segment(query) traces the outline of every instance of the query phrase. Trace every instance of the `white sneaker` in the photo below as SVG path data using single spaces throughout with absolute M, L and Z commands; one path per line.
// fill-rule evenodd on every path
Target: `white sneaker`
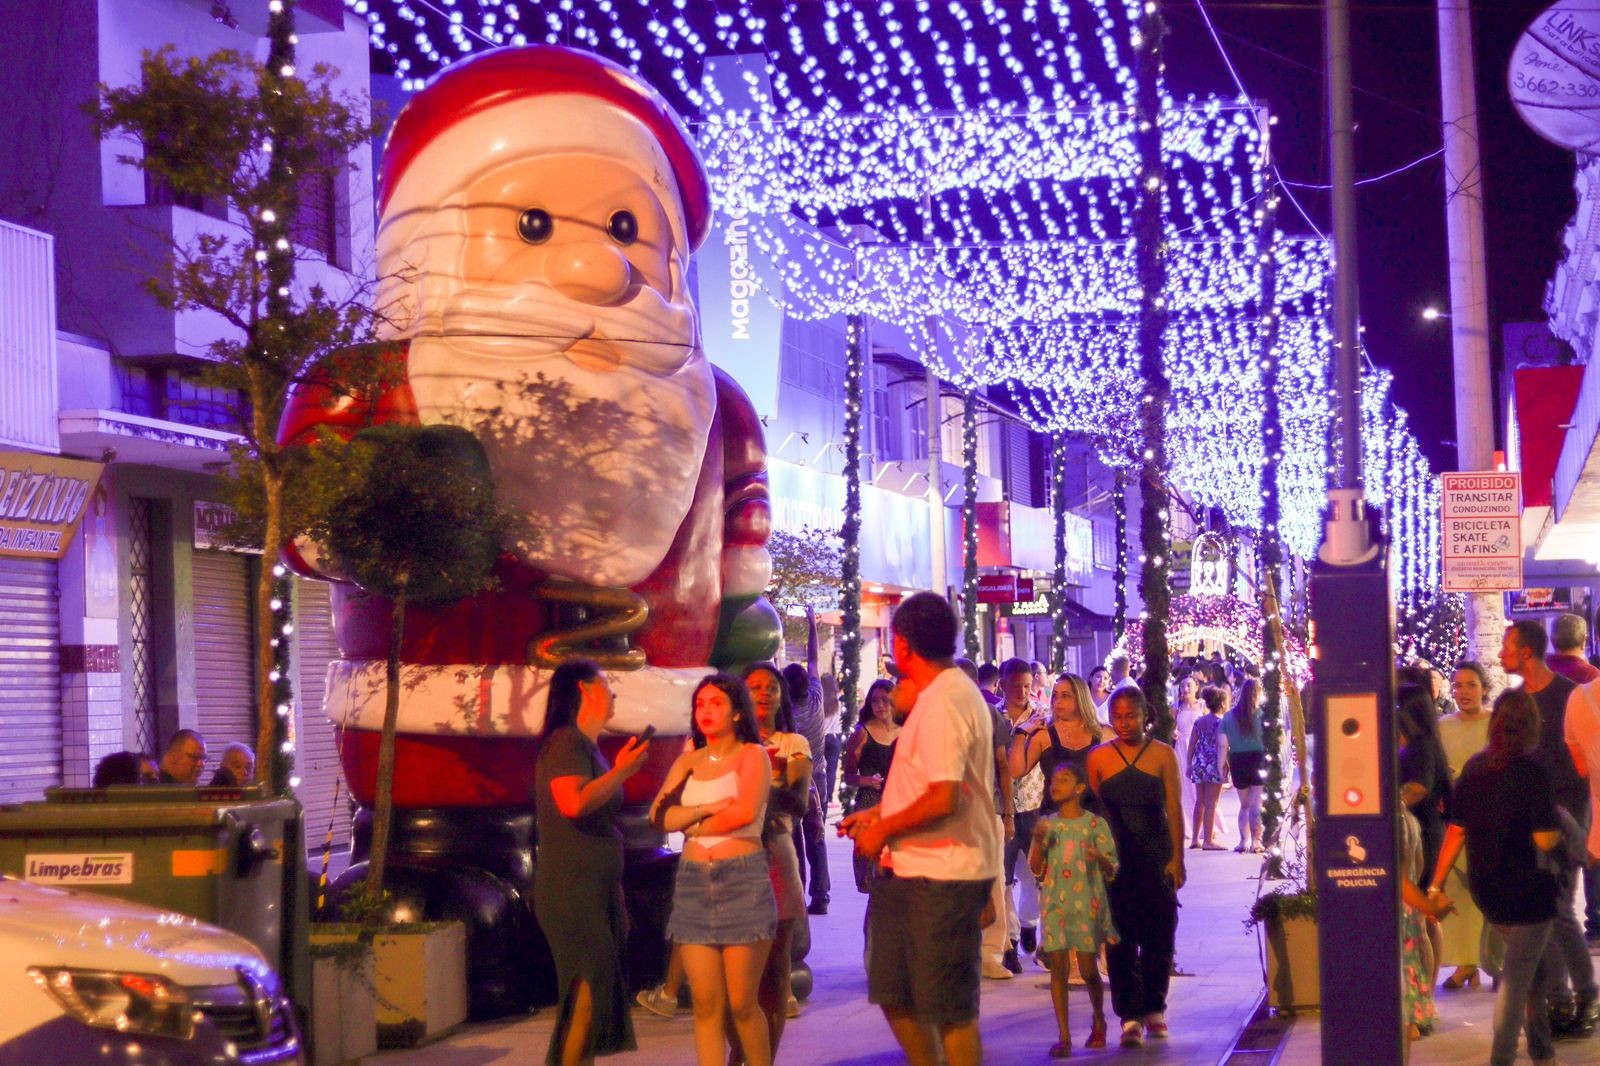
M 1140 1022 L 1136 1020 L 1128 1020 L 1123 1023 L 1120 1043 L 1123 1048 L 1138 1048 L 1143 1046 L 1144 1039 L 1143 1028 Z
M 636 1002 L 652 1013 L 664 1018 L 675 1018 L 680 1012 L 677 999 L 666 994 L 662 985 L 641 991 L 636 995 Z
M 1011 980 L 1014 974 L 998 961 L 990 959 L 985 959 L 982 964 L 981 972 L 984 978 L 994 980 Z
M 1164 1039 L 1169 1037 L 1169 1029 L 1162 1012 L 1155 1012 L 1146 1016 L 1144 1022 L 1146 1034 L 1151 1038 Z

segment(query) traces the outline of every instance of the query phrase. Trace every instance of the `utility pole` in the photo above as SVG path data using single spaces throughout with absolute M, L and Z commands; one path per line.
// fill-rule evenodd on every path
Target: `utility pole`
M 1449 272 L 1457 460 L 1460 471 L 1493 470 L 1494 425 L 1480 154 L 1470 5 L 1459 0 L 1437 0 Z M 1503 595 L 1498 591 L 1466 594 L 1466 634 L 1469 656 L 1485 666 L 1496 690 L 1506 684 L 1496 656 L 1506 624 Z

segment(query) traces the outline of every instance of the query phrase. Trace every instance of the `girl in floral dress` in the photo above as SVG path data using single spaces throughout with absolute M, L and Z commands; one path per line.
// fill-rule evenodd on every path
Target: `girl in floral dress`
M 1059 1042 L 1050 1049 L 1051 1058 L 1069 1057 L 1072 1048 L 1068 1022 L 1069 964 L 1074 953 L 1086 985 L 1093 1013 L 1091 1033 L 1084 1048 L 1104 1048 L 1106 1041 L 1106 1024 L 1103 1007 L 1104 989 L 1096 958 L 1103 945 L 1117 942 L 1105 884 L 1117 874 L 1117 852 L 1108 821 L 1083 809 L 1086 784 L 1079 767 L 1068 761 L 1057 764 L 1049 781 L 1049 799 L 1056 812 L 1035 824 L 1028 864 L 1041 885 L 1040 942 L 1051 972 L 1051 994 L 1058 1026 Z

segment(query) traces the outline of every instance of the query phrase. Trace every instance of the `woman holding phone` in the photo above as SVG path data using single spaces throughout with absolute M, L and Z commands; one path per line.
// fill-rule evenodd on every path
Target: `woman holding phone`
M 557 667 L 550 684 L 545 721 L 536 764 L 535 800 L 539 848 L 534 880 L 534 912 L 552 952 L 558 977 L 558 1014 L 546 1061 L 567 1066 L 591 1061 L 595 1057 L 636 1047 L 620 963 L 626 925 L 622 891 L 623 845 L 614 819 L 622 804 L 622 784 L 640 769 L 649 746 L 649 738 L 631 738 L 617 754 L 616 766 L 608 765 L 596 742 L 613 713 L 615 699 L 606 676 L 594 661 L 574 660 Z

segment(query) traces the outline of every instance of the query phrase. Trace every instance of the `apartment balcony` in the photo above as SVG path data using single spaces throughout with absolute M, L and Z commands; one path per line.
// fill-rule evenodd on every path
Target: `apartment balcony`
M 61 450 L 56 424 L 57 394 L 57 360 L 55 322 L 54 239 L 48 234 L 0 221 L 0 447 L 55 453 Z

